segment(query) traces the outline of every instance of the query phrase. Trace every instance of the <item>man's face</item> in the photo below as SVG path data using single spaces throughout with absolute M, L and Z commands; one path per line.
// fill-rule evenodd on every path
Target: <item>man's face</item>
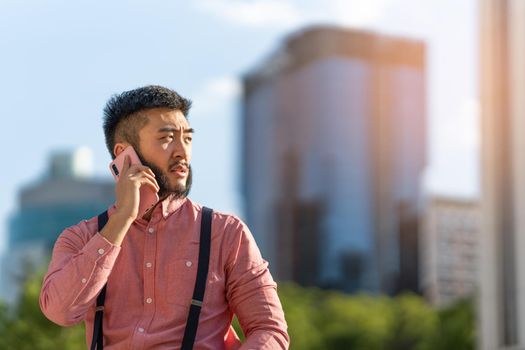
M 192 137 L 193 129 L 191 129 L 187 120 L 181 111 L 162 108 L 157 108 L 140 112 L 148 117 L 149 121 L 139 132 L 139 146 L 136 151 L 143 164 L 151 168 L 155 174 L 157 182 L 160 188 L 159 197 L 163 199 L 166 195 L 174 194 L 178 197 L 184 197 L 189 191 L 191 184 L 191 170 L 190 166 L 192 146 Z

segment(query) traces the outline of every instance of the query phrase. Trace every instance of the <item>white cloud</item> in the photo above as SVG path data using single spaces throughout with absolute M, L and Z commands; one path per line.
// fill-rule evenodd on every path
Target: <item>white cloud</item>
M 212 94 L 222 98 L 230 98 L 235 97 L 240 94 L 241 88 L 240 83 L 238 79 L 231 77 L 223 77 L 210 80 L 205 87 L 205 90 Z
M 319 1 L 313 4 L 305 4 L 298 0 L 206 0 L 199 0 L 195 2 L 197 10 L 205 12 L 234 24 L 252 27 L 265 27 L 272 26 L 273 28 L 288 29 L 314 23 L 334 23 L 346 26 L 357 27 L 366 27 L 370 28 L 380 23 L 385 16 L 387 10 L 394 0 L 331 0 Z
M 268 0 L 256 0 L 252 1 L 232 0 L 200 0 L 195 2 L 198 9 L 224 19 L 230 22 L 248 26 L 259 27 L 271 25 L 274 26 L 283 26 L 287 27 L 296 25 L 301 19 L 301 15 L 297 8 L 290 1 Z
M 385 16 L 385 12 L 392 0 L 332 0 L 329 5 L 330 10 L 330 14 L 335 22 L 343 25 L 355 27 L 367 27 L 376 24 Z
M 193 105 L 192 110 L 192 114 L 201 116 L 215 112 L 219 109 L 231 105 L 241 92 L 241 82 L 236 77 L 230 76 L 222 76 L 224 77 L 219 77 L 208 80 L 197 92 L 192 95 Z

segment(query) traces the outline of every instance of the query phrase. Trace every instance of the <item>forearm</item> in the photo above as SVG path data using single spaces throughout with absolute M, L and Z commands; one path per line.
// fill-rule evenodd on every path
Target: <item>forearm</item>
M 237 219 L 232 221 L 228 237 L 230 241 L 226 244 L 230 249 L 226 259 L 228 263 L 225 269 L 227 277 L 227 299 L 232 310 L 236 314 L 246 338 L 240 349 L 288 349 L 290 341 L 283 309 L 277 293 L 277 286 L 272 277 L 268 268 L 268 262 L 263 259 L 249 230 L 243 222 Z
M 287 326 L 282 307 L 277 292 L 276 286 L 265 263 L 252 268 L 249 274 L 242 284 L 235 287 L 232 291 L 231 300 L 234 311 L 237 316 L 247 338 L 240 349 L 288 349 L 289 345 L 289 336 L 287 332 Z
M 109 217 L 108 221 L 100 233 L 100 234 L 110 242 L 115 245 L 120 246 L 123 240 L 134 220 L 133 218 L 124 214 L 120 214 L 117 210 Z
M 287 327 L 283 311 L 274 287 L 263 287 L 244 303 L 240 307 L 238 316 L 246 336 L 245 340 L 240 349 L 288 349 L 289 345 L 289 337 L 287 331 Z
M 71 249 L 76 237 L 64 237 L 56 244 L 49 270 L 44 279 L 39 302 L 43 313 L 52 321 L 61 325 L 69 325 L 77 323 L 84 319 L 87 310 L 91 306 L 107 280 L 119 252 L 120 248 L 110 242 L 97 232 L 80 250 Z
M 288 336 L 285 332 L 284 334 L 278 329 L 270 329 L 260 329 L 251 333 L 245 340 L 239 349 L 240 350 L 259 349 L 263 350 L 264 349 L 272 350 L 281 349 L 285 350 L 289 348 L 289 341 Z

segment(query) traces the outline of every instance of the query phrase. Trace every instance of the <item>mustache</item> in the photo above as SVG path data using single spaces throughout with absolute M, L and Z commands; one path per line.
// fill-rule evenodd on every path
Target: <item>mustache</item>
M 173 162 L 170 162 L 169 164 L 169 168 L 170 170 L 177 167 L 184 167 L 187 171 L 189 167 L 189 166 L 188 162 L 184 160 L 177 160 Z

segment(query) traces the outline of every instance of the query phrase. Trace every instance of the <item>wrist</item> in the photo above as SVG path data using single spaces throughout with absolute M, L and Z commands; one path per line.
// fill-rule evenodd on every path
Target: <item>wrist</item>
M 136 218 L 129 214 L 130 213 L 123 212 L 116 208 L 116 209 L 110 217 L 111 220 L 111 218 L 115 219 L 112 221 L 115 221 L 123 225 L 130 225 L 134 222 Z
M 124 213 L 118 212 L 113 212 L 104 228 L 100 233 L 104 237 L 109 241 L 115 245 L 120 246 L 127 232 L 135 219 Z

